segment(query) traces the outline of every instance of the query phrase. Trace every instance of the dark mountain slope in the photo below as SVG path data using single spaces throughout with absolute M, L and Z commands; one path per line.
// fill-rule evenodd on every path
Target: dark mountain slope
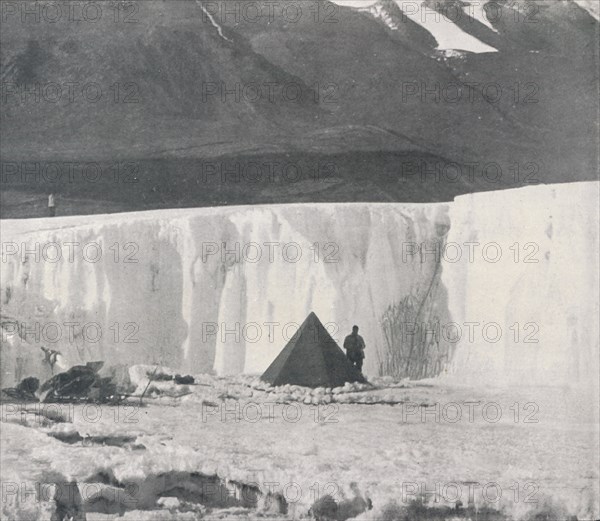
M 295 23 L 276 12 L 274 17 L 251 21 L 215 8 L 216 2 L 151 0 L 137 3 L 136 23 L 122 23 L 126 11 L 119 11 L 120 23 L 114 21 L 113 4 L 106 1 L 102 19 L 95 23 L 22 23 L 18 17 L 1 22 L 2 123 L 0 130 L 2 161 L 2 217 L 32 215 L 21 207 L 29 200 L 42 214 L 47 193 L 58 192 L 61 213 L 268 202 L 364 200 L 425 201 L 449 200 L 459 193 L 519 186 L 527 182 L 514 174 L 515 167 L 541 182 L 564 182 L 596 178 L 597 167 L 598 59 L 598 22 L 570 0 L 530 2 L 536 11 L 515 15 L 503 0 L 504 17 L 494 22 L 495 31 L 466 15 L 455 22 L 458 27 L 499 51 L 485 54 L 439 52 L 435 38 L 422 26 L 407 18 L 393 0 L 380 0 L 365 9 L 344 8 L 323 0 L 316 15 L 314 0 L 294 2 L 303 14 Z M 50 160 L 63 167 L 70 162 L 98 162 L 103 171 L 99 181 L 77 183 L 64 175 L 59 183 L 22 177 L 24 161 L 45 166 Z M 291 166 L 305 172 L 300 178 L 241 182 L 202 180 L 206 170 L 232 164 L 241 170 L 257 163 L 265 170 Z M 329 183 L 306 180 L 309 172 L 326 168 Z M 492 181 L 483 175 L 484 167 L 491 164 L 503 174 Z M 458 1 L 428 0 L 427 7 L 440 10 Z M 125 170 L 134 183 L 115 182 L 114 169 Z M 22 91 L 41 88 L 41 99 Z M 255 2 L 268 10 L 269 2 Z

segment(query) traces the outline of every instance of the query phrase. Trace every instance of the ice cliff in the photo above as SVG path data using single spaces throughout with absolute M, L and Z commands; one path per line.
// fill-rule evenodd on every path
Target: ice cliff
M 190 372 L 215 370 L 219 373 L 261 372 L 268 366 L 310 311 L 315 311 L 339 343 L 357 322 L 369 344 L 369 372 L 377 372 L 377 352 L 385 348 L 380 322 L 387 308 L 410 293 L 418 294 L 439 271 L 435 263 L 413 258 L 402 259 L 398 249 L 403 242 L 419 243 L 442 236 L 447 230 L 447 205 L 326 204 L 159 211 L 94 217 L 61 218 L 50 221 L 7 221 L 2 223 L 4 254 L 2 289 L 5 345 L 33 346 L 35 359 L 41 358 L 40 344 L 62 352 L 68 365 L 96 359 L 127 363 L 158 363 Z M 31 363 L 19 356 L 16 352 L 9 358 L 16 364 Z
M 448 244 L 481 243 L 473 248 L 474 256 L 472 263 L 466 252 L 458 263 L 450 264 L 451 252 L 448 247 L 447 261 L 443 263 L 442 279 L 450 296 L 449 307 L 455 322 L 462 324 L 467 321 L 482 324 L 474 327 L 476 341 L 469 341 L 466 326 L 453 360 L 453 372 L 468 381 L 492 384 L 537 384 L 546 385 L 581 382 L 597 382 L 599 359 L 599 270 L 598 183 L 573 183 L 476 194 L 458 197 L 449 211 L 452 226 L 447 240 Z M 483 328 L 492 321 L 503 327 L 498 340 L 494 324 L 483 334 Z
M 9 385 L 27 374 L 48 374 L 40 346 L 60 351 L 58 363 L 67 366 L 92 360 L 166 365 L 185 372 L 260 373 L 267 367 L 309 312 L 314 310 L 340 344 L 355 322 L 367 342 L 366 372 L 424 377 L 440 374 L 454 375 L 463 381 L 508 383 L 525 377 L 537 382 L 550 377 L 559 382 L 587 378 L 597 366 L 588 362 L 597 359 L 598 271 L 597 183 L 577 183 L 463 196 L 448 204 L 307 204 L 152 211 L 127 214 L 2 221 L 2 386 Z M 494 322 L 501 328 L 501 338 L 497 338 L 487 323 Z M 500 260 L 491 262 L 496 254 L 491 242 L 503 249 Z

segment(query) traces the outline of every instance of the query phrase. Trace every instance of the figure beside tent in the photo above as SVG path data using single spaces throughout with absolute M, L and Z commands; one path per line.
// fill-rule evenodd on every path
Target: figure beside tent
M 358 371 L 362 374 L 362 367 L 365 356 L 365 343 L 362 336 L 358 335 L 359 327 L 355 324 L 352 329 L 352 333 L 345 338 L 343 346 L 346 351 L 346 355 L 348 359 Z

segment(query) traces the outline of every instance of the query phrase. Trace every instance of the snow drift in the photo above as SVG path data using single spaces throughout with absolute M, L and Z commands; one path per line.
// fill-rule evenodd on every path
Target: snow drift
M 2 386 L 9 385 L 27 375 L 48 372 L 40 345 L 60 351 L 59 364 L 67 366 L 93 360 L 107 360 L 113 363 L 156 363 L 187 372 L 260 373 L 271 363 L 310 311 L 316 312 L 339 344 L 357 322 L 368 345 L 365 372 L 423 377 L 453 373 L 463 381 L 508 383 L 525 377 L 536 384 L 588 379 L 597 366 L 597 347 L 598 282 L 597 183 L 545 186 L 459 197 L 451 204 L 304 204 L 160 211 L 38 220 L 6 220 L 2 222 Z M 478 243 L 471 262 L 467 243 Z M 493 242 L 503 251 L 495 262 L 496 251 Z

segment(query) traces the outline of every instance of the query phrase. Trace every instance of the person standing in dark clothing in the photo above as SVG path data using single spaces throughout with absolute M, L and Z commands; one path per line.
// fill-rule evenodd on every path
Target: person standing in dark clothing
M 359 327 L 355 325 L 352 329 L 352 333 L 345 338 L 343 346 L 346 351 L 346 355 L 351 364 L 358 369 L 358 371 L 362 373 L 362 367 L 365 356 L 364 352 L 365 348 L 365 343 L 362 337 L 358 335 Z

